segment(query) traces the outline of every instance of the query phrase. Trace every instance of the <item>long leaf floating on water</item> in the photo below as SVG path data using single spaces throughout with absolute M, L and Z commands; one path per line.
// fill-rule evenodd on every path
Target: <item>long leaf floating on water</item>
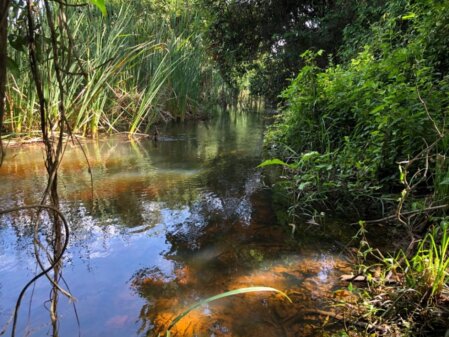
M 203 305 L 216 300 L 227 297 L 240 294 L 254 292 L 275 292 L 279 294 L 283 297 L 287 299 L 292 304 L 292 300 L 288 296 L 288 295 L 281 291 L 277 289 L 269 287 L 257 286 L 256 287 L 252 287 L 236 289 L 210 297 L 204 300 L 198 302 L 194 304 L 187 309 L 175 318 L 168 327 L 167 336 L 170 336 L 169 332 L 180 320 L 193 310 Z

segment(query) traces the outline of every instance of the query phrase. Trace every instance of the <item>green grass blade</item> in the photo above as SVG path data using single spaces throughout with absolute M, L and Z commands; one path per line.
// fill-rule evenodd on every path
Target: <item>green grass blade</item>
M 179 321 L 193 310 L 203 305 L 213 301 L 227 297 L 245 293 L 256 292 L 274 292 L 279 294 L 283 297 L 287 299 L 291 304 L 292 302 L 288 295 L 281 291 L 277 289 L 269 287 L 258 286 L 252 287 L 236 289 L 210 297 L 204 300 L 198 302 L 194 304 L 188 308 L 174 319 L 168 327 L 169 332 Z

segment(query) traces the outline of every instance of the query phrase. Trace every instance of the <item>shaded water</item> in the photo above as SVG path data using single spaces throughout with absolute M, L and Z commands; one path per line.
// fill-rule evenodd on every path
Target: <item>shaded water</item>
M 85 144 L 85 148 L 93 171 L 94 188 L 92 193 L 87 167 L 81 151 L 75 146 L 68 146 L 61 169 L 60 190 L 63 210 L 71 224 L 71 241 L 65 258 L 63 275 L 74 296 L 80 321 L 79 329 L 71 304 L 61 296 L 59 310 L 61 336 L 94 336 L 155 336 L 164 330 L 173 318 L 192 303 L 224 291 L 248 286 L 270 286 L 286 291 L 293 300 L 293 305 L 269 293 L 241 295 L 212 303 L 189 314 L 171 331 L 177 336 L 322 336 L 322 318 L 312 314 L 307 310 L 324 306 L 334 295 L 338 276 L 348 265 L 334 247 L 331 239 L 322 237 L 312 228 L 293 241 L 287 227 L 277 224 L 271 204 L 270 191 L 263 187 L 257 165 L 261 160 L 263 120 L 258 114 L 224 113 L 209 122 L 169 126 L 161 131 L 162 139 L 157 144 L 148 140 L 130 141 L 118 137 Z M 8 320 L 21 287 L 36 273 L 32 244 L 33 231 L 29 211 L 15 215 L 2 216 L 0 224 L 0 326 Z M 8 158 L 0 170 L 0 208 L 38 203 L 45 184 L 42 147 L 37 146 L 8 150 Z M 18 332 L 28 331 L 36 336 L 50 334 L 49 314 L 45 306 L 50 294 L 48 281 L 41 279 L 36 284 L 32 294 L 28 292 L 20 314 Z M 47 230 L 44 223 L 41 235 L 45 236 Z

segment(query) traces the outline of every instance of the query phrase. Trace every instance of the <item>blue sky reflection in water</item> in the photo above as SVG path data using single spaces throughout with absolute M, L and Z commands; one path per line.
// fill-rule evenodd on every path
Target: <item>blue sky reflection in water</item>
M 263 120 L 258 114 L 222 113 L 210 122 L 167 126 L 161 132 L 161 140 L 157 143 L 143 139 L 130 141 L 119 136 L 85 144 L 85 149 L 92 167 L 94 182 L 93 198 L 87 167 L 81 151 L 75 146 L 69 145 L 61 168 L 60 191 L 63 210 L 71 224 L 72 235 L 69 248 L 64 260 L 64 277 L 77 300 L 76 304 L 80 319 L 82 336 L 150 336 L 162 331 L 176 314 L 193 302 L 230 289 L 258 285 L 272 286 L 284 290 L 291 289 L 295 304 L 290 306 L 270 294 L 246 295 L 224 300 L 196 311 L 181 321 L 175 333 L 179 336 L 274 336 L 319 335 L 313 322 L 298 314 L 303 308 L 319 305 L 325 296 L 331 296 L 336 277 L 346 263 L 328 248 L 317 249 L 316 244 L 307 246 L 292 242 L 286 228 L 276 225 L 269 192 L 262 187 L 260 172 L 255 168 L 261 160 Z M 35 272 L 32 243 L 31 212 L 2 217 L 0 225 L 0 323 L 7 322 L 20 289 Z M 7 159 L 0 171 L 1 192 L 0 203 L 2 208 L 31 204 L 38 201 L 45 184 L 42 147 L 35 145 L 9 151 Z M 27 331 L 37 336 L 46 335 L 51 329 L 45 302 L 49 297 L 49 282 L 41 278 L 36 284 L 28 317 L 29 291 L 21 311 L 18 331 Z M 61 296 L 59 312 L 61 336 L 77 336 L 78 328 L 71 304 Z M 41 234 L 43 239 L 48 231 L 44 216 Z

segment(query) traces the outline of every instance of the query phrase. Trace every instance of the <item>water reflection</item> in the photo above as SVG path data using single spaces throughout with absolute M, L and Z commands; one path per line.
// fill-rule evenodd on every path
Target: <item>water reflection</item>
M 195 311 L 181 321 L 174 332 L 175 336 L 311 336 L 317 333 L 317 317 L 307 317 L 305 309 L 322 305 L 327 297 L 331 297 L 337 274 L 346 266 L 345 262 L 330 250 L 331 244 L 316 248 L 320 238 L 314 238 L 311 246 L 290 240 L 290 233 L 276 223 L 269 192 L 262 187 L 260 174 L 255 168 L 260 161 L 263 121 L 257 114 L 222 113 L 210 122 L 167 126 L 161 133 L 158 144 L 146 139 L 130 141 L 120 136 L 86 144 L 85 149 L 90 162 L 94 179 L 93 194 L 90 184 L 90 176 L 83 155 L 75 145 L 69 145 L 61 168 L 61 184 L 62 209 L 71 223 L 72 239 L 65 260 L 65 278 L 76 298 L 83 336 L 154 336 L 163 331 L 174 316 L 194 301 L 231 289 L 256 285 L 272 286 L 289 292 L 295 303 L 290 306 L 270 294 L 237 296 Z M 24 212 L 18 217 L 1 217 L 0 229 L 0 323 L 6 321 L 20 288 L 34 272 L 31 246 L 32 230 L 29 224 L 29 215 Z M 37 202 L 45 182 L 42 151 L 39 146 L 9 150 L 9 156 L 0 171 L 1 192 L 0 203 L 4 208 Z M 44 283 L 36 285 L 28 324 L 36 335 L 44 335 L 48 329 L 48 316 L 43 304 L 49 295 Z M 78 329 L 70 304 L 60 299 L 60 335 L 73 335 Z
M 243 295 L 230 299 L 226 299 L 194 312 L 180 322 L 172 332 L 176 336 L 320 336 L 322 331 L 317 328 L 317 317 L 309 319 L 304 314 L 306 308 L 315 308 L 325 305 L 325 300 L 332 297 L 338 273 L 346 267 L 345 260 L 329 254 L 321 254 L 306 248 L 301 249 L 294 243 L 288 243 L 283 229 L 274 225 L 275 220 L 270 209 L 269 196 L 259 190 L 249 194 L 249 204 L 252 205 L 250 219 L 229 217 L 224 209 L 212 208 L 216 213 L 199 228 L 198 222 L 189 221 L 189 218 L 167 230 L 166 238 L 170 243 L 170 250 L 164 253 L 166 259 L 173 262 L 173 270 L 166 274 L 157 268 L 147 267 L 138 270 L 131 279 L 132 286 L 140 296 L 148 300 L 140 313 L 141 326 L 139 331 L 153 337 L 163 333 L 176 314 L 194 302 L 228 290 L 257 285 L 264 285 L 286 290 L 295 301 L 293 305 L 286 303 L 272 295 Z M 211 215 L 206 198 L 195 214 Z

